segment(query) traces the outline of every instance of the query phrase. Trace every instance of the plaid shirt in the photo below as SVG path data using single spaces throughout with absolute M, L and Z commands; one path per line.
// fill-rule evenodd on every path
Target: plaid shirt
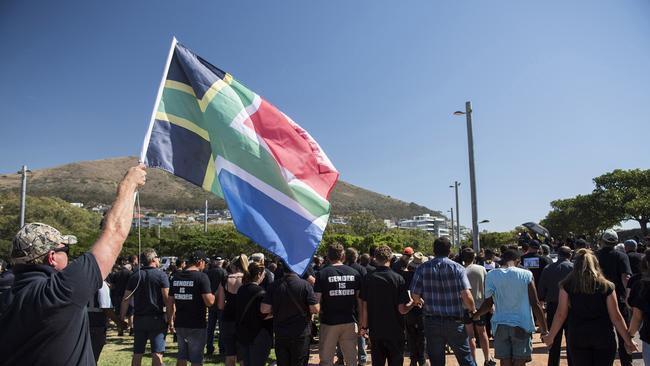
M 410 290 L 412 294 L 420 295 L 424 300 L 424 310 L 426 315 L 433 315 L 462 317 L 464 313 L 464 309 L 460 293 L 464 290 L 471 288 L 470 284 L 463 266 L 453 261 L 446 257 L 437 257 L 432 260 L 426 262 L 418 267 L 415 273 L 412 281 Z

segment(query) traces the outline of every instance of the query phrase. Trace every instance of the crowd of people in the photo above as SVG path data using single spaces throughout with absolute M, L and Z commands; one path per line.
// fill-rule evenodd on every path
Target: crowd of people
M 68 250 L 77 240 L 47 225 L 35 223 L 24 225 L 13 240 L 12 272 L 0 260 L 0 365 L 95 365 L 106 342 L 109 320 L 117 326 L 119 335 L 133 336 L 132 365 L 140 365 L 148 347 L 154 365 L 162 365 L 170 333 L 178 346 L 177 365 L 202 365 L 205 355 L 221 354 L 226 365 L 265 366 L 273 348 L 278 366 L 307 366 L 311 344 L 317 344 L 320 365 L 364 365 L 370 357 L 373 365 L 403 365 L 406 356 L 411 365 L 444 365 L 449 351 L 460 365 L 476 365 L 479 358 L 486 365 L 523 365 L 532 360 L 532 335 L 538 331 L 548 347 L 548 366 L 559 365 L 564 336 L 568 365 L 612 365 L 617 354 L 623 366 L 632 365 L 631 354 L 639 351 L 633 337 L 640 331 L 644 360 L 650 365 L 650 328 L 644 321 L 650 314 L 650 253 L 638 241 L 628 240 L 620 245 L 616 231 L 607 229 L 596 244 L 582 239 L 544 244 L 533 235 L 522 235 L 516 242 L 496 250 L 475 251 L 467 246 L 454 251 L 448 238 L 435 239 L 430 257 L 407 246 L 397 254 L 387 245 L 372 246 L 366 254 L 337 243 L 328 246 L 324 257 L 315 256 L 304 274 L 293 273 L 280 259 L 265 257 L 263 253 L 243 254 L 228 259 L 196 251 L 188 254 L 164 271 L 160 267 L 160 259 L 155 249 L 146 249 L 138 256 L 118 257 L 129 230 L 133 207 L 133 192 L 146 181 L 143 167 L 132 167 L 118 187 L 118 196 L 105 220 L 102 233 L 89 252 L 69 263 Z

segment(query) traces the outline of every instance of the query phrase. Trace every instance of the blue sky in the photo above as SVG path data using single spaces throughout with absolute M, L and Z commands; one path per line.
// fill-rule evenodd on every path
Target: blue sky
M 413 201 L 444 212 L 453 205 L 452 181 L 461 180 L 461 224 L 471 226 L 465 118 L 451 116 L 469 100 L 473 102 L 479 219 L 490 219 L 487 230 L 509 230 L 522 222 L 544 218 L 551 200 L 589 192 L 593 187 L 591 178 L 616 168 L 649 168 L 647 139 L 650 134 L 650 3 L 645 0 L 607 1 L 368 1 L 142 1 L 0 1 L 0 27 L 4 51 L 0 60 L 0 172 L 14 172 L 24 163 L 34 170 L 75 161 L 139 154 L 172 35 L 209 61 L 227 71 L 291 116 L 316 138 L 348 182 L 407 201 Z

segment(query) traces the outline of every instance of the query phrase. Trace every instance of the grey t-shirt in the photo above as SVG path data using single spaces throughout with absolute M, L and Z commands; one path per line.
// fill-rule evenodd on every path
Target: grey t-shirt
M 484 296 L 485 280 L 487 273 L 486 269 L 482 266 L 475 264 L 470 264 L 466 269 L 466 273 L 471 286 L 471 290 L 472 296 L 474 300 L 476 308 L 479 308 L 482 304 L 484 300 Z

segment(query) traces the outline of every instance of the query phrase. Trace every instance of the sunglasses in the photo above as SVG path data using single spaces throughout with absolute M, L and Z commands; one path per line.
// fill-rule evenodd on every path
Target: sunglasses
M 57 252 L 63 252 L 67 254 L 69 254 L 69 246 L 67 245 L 63 246 L 65 247 L 56 248 L 52 251 Z

